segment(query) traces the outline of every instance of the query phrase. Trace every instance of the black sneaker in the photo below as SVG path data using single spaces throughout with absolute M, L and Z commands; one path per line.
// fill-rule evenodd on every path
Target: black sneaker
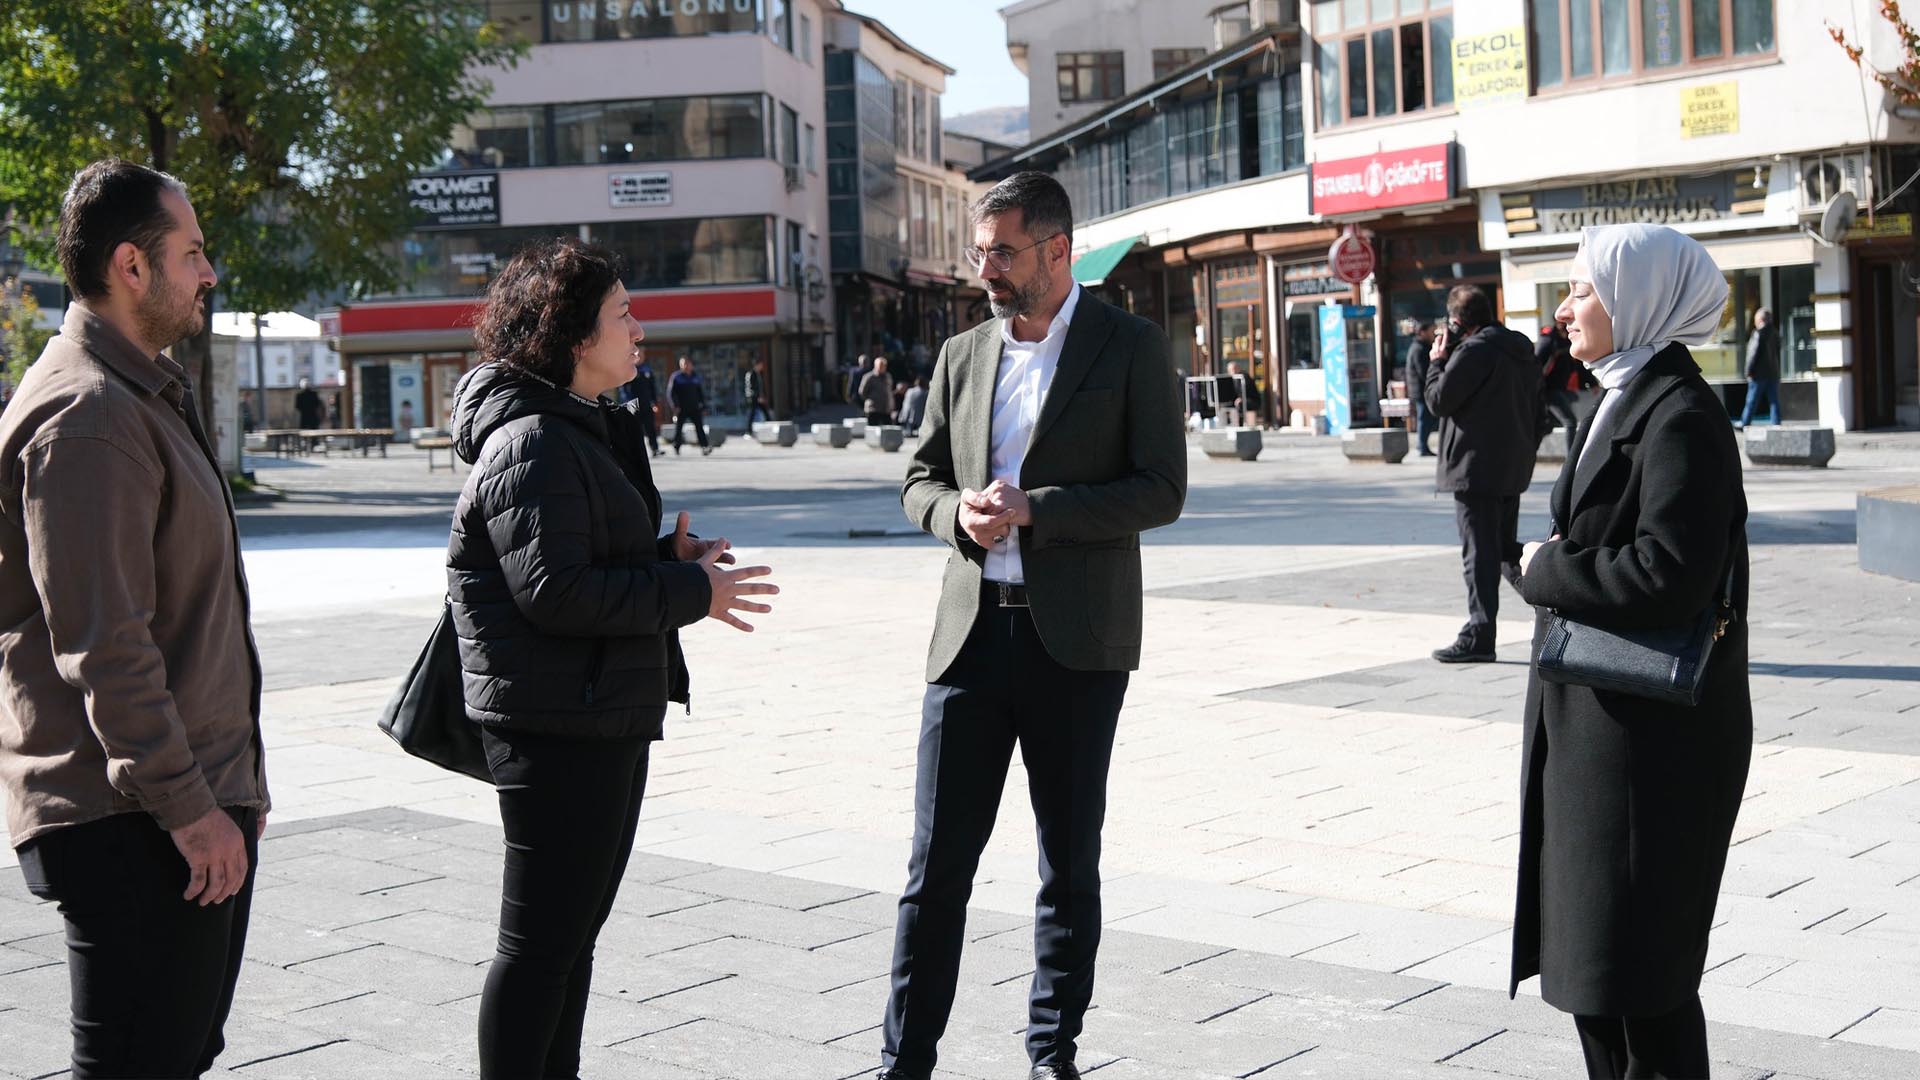
M 1496 660 L 1496 653 L 1491 645 L 1482 647 L 1462 637 L 1448 647 L 1432 651 L 1432 657 L 1438 662 L 1451 664 L 1492 662 Z

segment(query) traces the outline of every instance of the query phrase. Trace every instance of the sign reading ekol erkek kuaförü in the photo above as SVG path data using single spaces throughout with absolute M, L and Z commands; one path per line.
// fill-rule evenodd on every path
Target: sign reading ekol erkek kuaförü
M 1311 212 L 1322 215 L 1353 213 L 1448 201 L 1457 194 L 1457 177 L 1454 165 L 1454 142 L 1396 151 L 1386 151 L 1361 157 L 1314 162 L 1310 169 Z

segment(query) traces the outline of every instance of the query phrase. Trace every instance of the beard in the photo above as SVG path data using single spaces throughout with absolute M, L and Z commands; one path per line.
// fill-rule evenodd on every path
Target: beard
M 990 291 L 988 296 L 990 309 L 995 318 L 1008 319 L 1028 315 L 1035 311 L 1049 297 L 1051 282 L 1045 275 L 1038 275 L 1026 284 L 1011 286 L 1011 297 L 1004 301 L 994 299 Z
M 135 313 L 140 332 L 146 341 L 166 347 L 199 333 L 205 324 L 203 301 L 204 291 L 176 281 L 163 273 L 155 261 L 154 267 L 154 287 L 142 301 Z

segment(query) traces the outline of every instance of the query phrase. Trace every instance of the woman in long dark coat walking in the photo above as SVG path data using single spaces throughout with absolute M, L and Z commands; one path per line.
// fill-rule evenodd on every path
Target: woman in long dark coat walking
M 1667 227 L 1633 225 L 1587 228 L 1569 296 L 1554 317 L 1569 328 L 1572 356 L 1591 367 L 1606 394 L 1581 428 L 1551 498 L 1555 537 L 1527 547 L 1520 591 L 1534 607 L 1621 631 L 1684 625 L 1718 602 L 1731 567 L 1737 617 L 1714 647 L 1699 704 L 1692 707 L 1532 678 L 1526 698 L 1521 846 L 1511 985 L 1539 973 L 1544 1000 L 1574 1015 L 1590 1078 L 1704 1078 L 1709 1071 L 1705 1024 L 1698 994 L 1715 904 L 1751 756 L 1752 723 L 1748 684 L 1746 511 L 1740 460 L 1726 411 L 1681 343 L 1706 341 L 1718 324 L 1728 293 L 1723 277 L 1700 244 Z

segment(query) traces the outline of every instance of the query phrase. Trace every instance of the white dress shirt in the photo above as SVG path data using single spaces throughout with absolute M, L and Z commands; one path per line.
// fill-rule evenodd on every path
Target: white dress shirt
M 1081 286 L 1076 282 L 1040 342 L 1021 342 L 1012 337 L 1012 320 L 1001 320 L 1003 346 L 995 386 L 991 428 L 990 467 L 992 478 L 1016 487 L 1021 486 L 1021 473 L 1031 436 L 1057 367 L 1069 326 L 1081 294 Z M 987 580 L 1017 584 L 1025 582 L 1017 528 L 1009 528 L 1007 539 L 989 548 L 982 574 Z

